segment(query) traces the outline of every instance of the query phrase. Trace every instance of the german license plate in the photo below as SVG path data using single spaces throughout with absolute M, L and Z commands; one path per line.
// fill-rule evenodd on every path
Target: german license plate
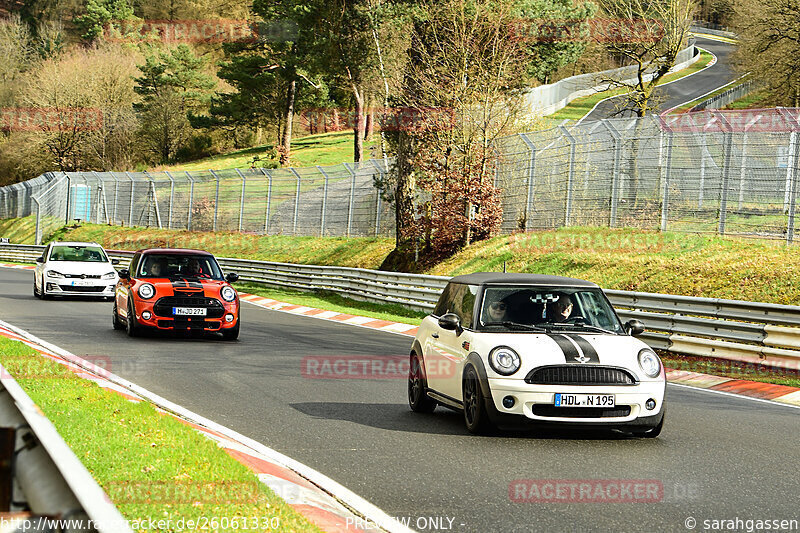
M 204 308 L 197 308 L 177 307 L 173 307 L 173 316 L 205 316 L 207 310 Z
M 615 407 L 615 396 L 612 394 L 568 394 L 556 393 L 554 401 L 556 407 Z
M 70 283 L 71 286 L 90 286 L 94 284 L 94 282 L 90 280 L 72 280 Z

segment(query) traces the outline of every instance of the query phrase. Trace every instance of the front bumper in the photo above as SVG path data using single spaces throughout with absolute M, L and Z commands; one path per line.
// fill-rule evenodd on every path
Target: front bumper
M 47 295 L 60 296 L 71 296 L 98 297 L 109 298 L 114 296 L 116 280 L 91 280 L 94 282 L 88 285 L 74 286 L 70 285 L 71 281 L 60 279 L 46 279 L 44 288 Z
M 222 305 L 223 311 L 219 317 L 187 316 L 171 316 L 157 315 L 154 308 L 158 298 L 146 301 L 142 300 L 136 300 L 136 317 L 139 325 L 154 329 L 168 331 L 194 331 L 215 332 L 224 331 L 235 327 L 240 320 L 238 300 L 231 302 L 226 302 L 222 300 L 218 300 Z
M 542 385 L 531 385 L 522 380 L 488 378 L 491 397 L 486 399 L 490 412 L 494 411 L 504 419 L 517 418 L 544 423 L 613 426 L 651 426 L 657 424 L 663 411 L 666 381 L 654 381 L 640 382 L 634 385 L 616 386 L 594 385 L 590 386 Z M 554 408 L 555 393 L 600 394 L 615 394 L 615 409 L 606 411 L 610 416 L 594 416 L 582 416 L 580 410 L 594 408 L 581 408 L 570 412 L 570 408 Z M 516 401 L 511 408 L 503 407 L 503 399 L 507 396 L 512 396 Z M 654 399 L 656 403 L 655 408 L 651 410 L 646 409 L 645 404 L 648 399 Z M 560 409 L 564 409 L 565 416 L 560 416 Z

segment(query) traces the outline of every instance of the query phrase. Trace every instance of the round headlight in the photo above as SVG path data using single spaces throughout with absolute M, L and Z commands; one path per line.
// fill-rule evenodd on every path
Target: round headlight
M 231 286 L 226 286 L 221 289 L 221 295 L 224 300 L 228 302 L 234 301 L 236 297 L 236 292 Z
M 155 292 L 155 289 L 153 285 L 148 283 L 145 283 L 139 287 L 138 292 L 139 296 L 144 299 L 148 299 L 154 296 Z
M 638 355 L 638 359 L 640 366 L 646 375 L 652 378 L 656 377 L 659 375 L 661 368 L 661 363 L 659 357 L 651 350 L 647 348 L 640 350 Z
M 510 375 L 519 370 L 521 362 L 518 354 L 511 348 L 503 346 L 499 346 L 492 350 L 489 356 L 489 363 L 493 370 L 499 374 L 504 375 Z

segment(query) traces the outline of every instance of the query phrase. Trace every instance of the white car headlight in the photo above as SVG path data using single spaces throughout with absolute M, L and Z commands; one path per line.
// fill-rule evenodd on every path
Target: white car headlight
M 652 378 L 658 377 L 661 369 L 661 362 L 659 358 L 652 350 L 646 348 L 641 350 L 638 355 L 638 359 L 640 366 L 646 375 Z
M 224 300 L 228 302 L 234 301 L 236 297 L 236 291 L 232 287 L 228 286 L 224 286 L 221 290 L 221 295 Z
M 504 346 L 495 347 L 490 353 L 489 358 L 490 365 L 495 372 L 502 375 L 510 375 L 519 370 L 521 362 L 519 355 L 511 348 Z
M 101 279 L 115 279 L 116 275 L 116 273 L 114 272 L 108 272 L 110 273 L 103 274 L 101 277 Z
M 155 288 L 152 284 L 146 283 L 139 287 L 138 292 L 139 296 L 144 299 L 148 299 L 154 296 L 155 292 Z
M 65 276 L 64 275 L 58 272 L 53 270 L 49 270 L 47 273 L 47 276 L 53 278 L 62 278 Z

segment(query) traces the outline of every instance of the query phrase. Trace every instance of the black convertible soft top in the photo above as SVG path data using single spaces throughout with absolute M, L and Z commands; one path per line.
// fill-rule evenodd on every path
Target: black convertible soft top
M 456 283 L 460 283 L 474 285 L 526 285 L 549 286 L 558 286 L 563 287 L 568 286 L 577 287 L 598 288 L 596 284 L 588 281 L 575 278 L 549 275 L 514 273 L 480 272 L 476 273 L 456 276 L 449 281 Z

